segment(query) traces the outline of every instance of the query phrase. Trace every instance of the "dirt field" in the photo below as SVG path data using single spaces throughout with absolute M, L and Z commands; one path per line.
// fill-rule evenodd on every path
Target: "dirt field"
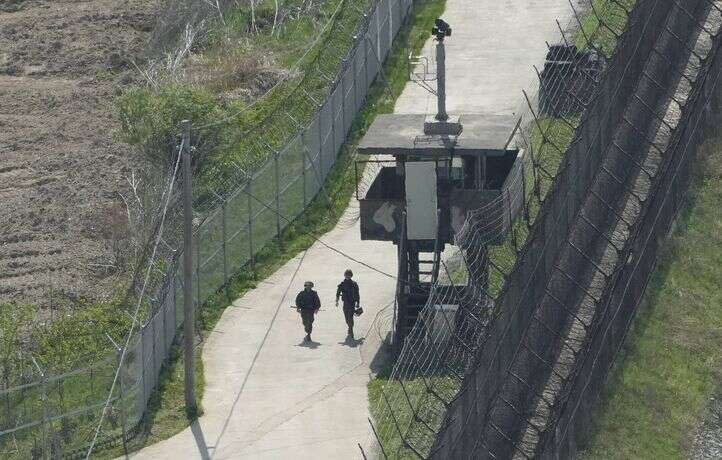
M 125 208 L 119 194 L 129 188 L 125 178 L 133 168 L 144 167 L 139 154 L 113 139 L 115 124 L 112 108 L 112 98 L 122 85 L 130 83 L 134 74 L 132 62 L 140 58 L 145 42 L 155 23 L 157 0 L 0 0 L 0 302 L 9 301 L 46 303 L 51 290 L 63 292 L 71 298 L 80 296 L 99 297 L 109 294 L 116 281 L 113 275 L 115 259 L 113 246 L 126 227 Z

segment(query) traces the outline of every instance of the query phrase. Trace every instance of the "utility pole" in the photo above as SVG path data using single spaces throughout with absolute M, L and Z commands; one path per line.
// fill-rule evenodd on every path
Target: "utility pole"
M 182 129 L 183 196 L 184 210 L 184 284 L 184 339 L 185 401 L 187 414 L 192 415 L 197 413 L 197 405 L 195 393 L 194 339 L 194 330 L 195 320 L 194 316 L 192 272 L 193 262 L 192 258 L 193 250 L 192 221 L 192 198 L 190 144 L 190 131 L 191 125 L 189 120 L 181 121 Z

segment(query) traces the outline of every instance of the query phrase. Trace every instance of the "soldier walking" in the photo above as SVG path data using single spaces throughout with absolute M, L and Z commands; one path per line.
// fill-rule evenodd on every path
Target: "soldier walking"
M 339 302 L 339 298 L 341 298 L 343 302 L 343 311 L 346 322 L 348 326 L 348 336 L 350 339 L 354 339 L 354 334 L 353 330 L 354 322 L 354 315 L 357 309 L 360 309 L 360 297 L 358 284 L 352 280 L 353 272 L 348 268 L 344 273 L 344 280 L 337 286 L 336 299 L 335 303 L 338 308 Z
M 306 335 L 304 338 L 304 342 L 310 342 L 314 319 L 314 315 L 318 312 L 321 307 L 320 299 L 316 291 L 312 289 L 314 285 L 312 281 L 306 281 L 304 284 L 304 290 L 299 293 L 296 298 L 296 307 L 301 316 Z

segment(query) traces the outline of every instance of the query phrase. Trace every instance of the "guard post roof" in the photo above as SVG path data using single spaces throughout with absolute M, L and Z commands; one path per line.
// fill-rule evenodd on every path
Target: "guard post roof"
M 455 155 L 474 156 L 501 156 L 508 152 L 509 145 L 517 128 L 517 118 L 513 116 L 482 114 L 461 115 L 459 120 L 464 127 L 460 135 L 428 135 L 424 133 L 425 114 L 386 114 L 377 116 L 359 145 L 359 153 L 368 154 L 423 157 L 427 156 L 432 158 Z

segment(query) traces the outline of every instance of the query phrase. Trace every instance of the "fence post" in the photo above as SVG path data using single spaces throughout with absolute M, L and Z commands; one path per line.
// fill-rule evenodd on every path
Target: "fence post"
M 354 103 L 354 112 L 360 107 L 360 102 L 358 92 L 358 71 L 357 58 L 361 48 L 361 44 L 358 40 L 358 36 L 354 36 L 355 47 L 355 51 L 352 56 L 353 81 Z M 352 123 L 353 119 L 348 121 L 350 126 Z
M 122 348 L 116 343 L 110 335 L 106 333 L 106 336 L 116 351 L 118 372 L 119 405 L 118 405 L 120 414 L 121 424 L 121 431 L 122 429 L 121 437 L 125 454 L 127 455 L 127 419 L 124 407 L 123 394 L 123 372 L 122 368 L 123 360 Z
M 307 201 L 306 168 L 306 154 L 302 152 L 301 156 L 302 162 L 301 169 L 302 167 L 301 174 L 303 183 L 302 190 L 303 210 L 305 211 L 307 205 Z M 302 136 L 302 142 L 305 147 L 305 132 Z M 307 213 L 303 212 L 304 216 Z
M 190 144 L 190 121 L 182 121 L 183 129 L 183 179 L 184 211 L 184 334 L 184 390 L 186 414 L 195 414 L 197 407 L 195 392 L 194 336 L 195 316 L 192 294 L 192 248 L 193 244 L 192 225 L 192 198 Z M 198 264 L 199 253 L 196 253 L 197 281 L 201 275 Z M 155 351 L 155 337 L 153 337 L 153 351 Z M 197 244 L 197 249 L 201 245 Z
M 173 286 L 174 275 L 171 275 L 170 281 L 168 278 L 168 271 L 166 271 L 164 286 L 165 294 L 161 293 L 163 301 L 160 306 L 156 314 L 161 314 L 162 344 L 163 356 L 162 361 L 162 365 L 165 364 L 168 357 L 167 352 L 167 323 L 166 319 L 169 294 L 170 290 L 169 286 Z
M 145 351 L 146 333 L 145 326 L 141 325 L 139 326 L 140 344 L 140 352 L 139 356 L 140 360 L 141 380 L 141 389 L 143 408 L 148 400 L 146 376 L 146 356 Z M 185 302 L 185 295 L 184 300 Z
M 157 348 L 156 344 L 157 340 L 157 336 L 156 317 L 151 316 L 150 323 L 152 334 L 152 375 L 152 379 L 153 383 L 152 387 L 155 387 L 157 380 L 157 373 L 159 369 L 157 355 Z
M 226 209 L 226 201 L 225 199 L 221 202 L 222 230 L 222 243 L 223 265 L 224 280 L 223 284 L 227 287 L 225 287 L 226 296 L 230 301 L 230 295 L 228 283 L 229 274 L 228 273 L 227 243 L 227 233 L 226 222 L 227 218 Z
M 376 56 L 378 57 L 380 69 L 382 65 L 383 57 L 381 51 L 381 11 L 380 4 L 377 3 L 374 13 L 376 17 Z
M 7 357 L 3 362 L 3 378 L 4 384 L 3 389 L 6 390 L 5 397 L 4 396 L 5 404 L 5 412 L 4 417 L 0 421 L 0 427 L 4 428 L 6 422 L 8 427 L 10 426 L 11 415 L 10 390 L 10 366 Z
M 124 451 L 127 455 L 127 427 L 126 412 L 124 407 L 123 380 L 122 359 L 122 353 L 119 349 L 117 353 L 118 357 L 118 367 L 121 367 L 119 374 L 118 384 L 119 388 L 119 407 L 121 422 L 121 428 L 122 432 L 121 435 Z
M 274 169 L 275 191 L 276 218 L 277 241 L 282 249 L 283 247 L 283 243 L 281 237 L 281 224 L 280 201 L 280 190 L 279 167 L 279 156 L 278 152 L 274 152 Z
M 345 78 L 343 77 L 344 73 L 348 69 L 347 65 L 349 63 L 345 57 L 342 61 L 342 69 L 345 69 L 340 73 L 341 95 L 342 96 L 341 103 L 341 114 L 342 128 L 342 132 L 345 136 L 346 124 L 346 91 Z M 343 135 L 341 138 L 343 143 Z M 334 153 L 337 155 L 337 152 Z
M 252 225 L 253 221 L 252 202 L 252 178 L 250 175 L 246 183 L 247 204 L 248 212 L 248 225 L 249 257 L 250 257 L 251 269 L 255 279 L 255 258 L 253 240 L 253 232 Z
M 394 31 L 392 5 L 393 0 L 389 0 L 387 3 L 388 11 L 389 36 L 389 44 L 388 49 L 390 54 L 391 53 L 393 42 L 394 35 Z
M 191 239 L 191 249 L 195 246 L 195 259 L 196 281 L 196 308 L 199 309 L 201 305 L 201 285 L 200 248 L 200 229 L 196 233 L 196 237 Z
M 47 378 L 46 374 L 40 366 L 33 356 L 31 356 L 31 360 L 39 372 L 41 379 L 41 400 L 43 408 L 42 423 L 42 429 L 43 443 L 42 441 L 43 451 L 42 458 L 52 459 L 52 456 L 50 443 L 49 426 L 48 427 L 49 420 L 49 407 L 47 382 Z
M 323 165 L 323 131 L 322 124 L 323 118 L 322 114 L 323 110 L 323 104 L 318 104 L 318 143 L 319 149 L 318 162 L 319 166 L 318 169 L 320 173 L 316 177 L 325 177 L 325 171 Z M 311 165 L 313 168 L 313 158 L 310 158 Z M 332 99 L 332 91 L 329 97 L 327 101 Z

